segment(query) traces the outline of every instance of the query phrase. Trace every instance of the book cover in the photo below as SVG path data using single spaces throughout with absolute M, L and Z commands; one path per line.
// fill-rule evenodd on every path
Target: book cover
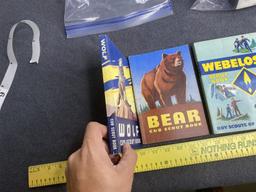
M 235 36 L 211 40 L 194 43 L 194 48 L 199 68 L 205 96 L 213 131 L 215 134 L 248 130 L 255 129 L 256 127 L 256 49 L 256 33 L 251 33 L 249 34 L 239 35 Z
M 139 121 L 143 144 L 162 142 L 205 135 L 209 134 L 204 110 L 201 99 L 190 53 L 190 50 L 188 45 L 181 46 L 132 56 L 129 57 L 129 63 L 132 76 L 135 98 L 136 107 Z
M 124 143 L 128 143 L 135 147 L 139 147 L 141 143 L 141 139 L 135 106 L 132 83 L 127 59 L 113 43 L 107 35 L 100 35 L 100 39 L 102 63 L 102 69 L 103 77 L 106 108 L 108 124 L 108 135 L 110 151 L 112 154 L 116 154 L 121 153 L 121 147 Z

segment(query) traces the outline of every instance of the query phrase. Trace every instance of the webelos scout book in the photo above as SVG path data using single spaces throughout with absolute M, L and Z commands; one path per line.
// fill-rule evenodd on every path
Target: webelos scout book
M 256 127 L 256 49 L 256 33 L 252 33 L 241 35 L 194 43 L 194 48 L 201 76 L 205 96 L 209 112 L 209 114 L 214 133 L 221 133 L 232 132 L 255 129 Z
M 209 133 L 204 111 L 192 62 L 189 47 L 188 45 L 181 46 L 132 56 L 129 57 L 129 63 L 132 76 L 135 97 L 135 101 L 139 120 L 143 144 L 155 143 L 160 142 L 206 135 Z
M 107 35 L 101 35 L 100 38 L 101 51 L 102 61 L 102 67 L 104 86 L 105 98 L 107 115 L 108 123 L 108 134 L 110 149 L 111 154 L 117 154 L 121 152 L 121 147 L 124 143 L 128 143 L 135 147 L 140 146 L 141 140 L 137 118 L 134 99 L 133 90 L 129 68 L 127 59 L 113 43 Z

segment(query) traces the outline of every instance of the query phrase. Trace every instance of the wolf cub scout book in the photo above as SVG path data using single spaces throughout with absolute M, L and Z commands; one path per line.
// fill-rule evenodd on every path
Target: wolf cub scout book
M 249 34 L 239 35 L 235 36 L 212 40 L 205 41 L 194 43 L 194 48 L 199 68 L 205 96 L 212 126 L 213 132 L 217 134 L 222 133 L 242 131 L 247 130 L 251 130 L 256 128 L 256 52 L 256 33 L 251 33 Z
M 132 76 L 136 107 L 139 121 L 143 144 L 155 143 L 185 138 L 200 136 L 209 134 L 208 128 L 195 74 L 188 44 L 187 45 L 136 55 L 130 56 L 129 59 L 130 68 Z
M 128 143 L 135 147 L 139 147 L 141 143 L 141 138 L 137 118 L 134 99 L 133 90 L 131 79 L 130 72 L 127 59 L 113 43 L 107 35 L 100 35 L 101 54 L 102 60 L 102 67 L 104 86 L 105 98 L 107 115 L 108 125 L 108 136 L 110 148 L 110 152 L 113 154 L 121 153 L 121 147 L 124 143 Z

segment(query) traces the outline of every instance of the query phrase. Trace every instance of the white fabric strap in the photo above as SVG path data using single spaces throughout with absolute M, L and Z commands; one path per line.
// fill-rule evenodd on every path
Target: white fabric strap
M 14 52 L 13 47 L 13 41 L 14 33 L 16 28 L 20 23 L 24 23 L 28 25 L 32 28 L 33 33 L 32 50 L 32 57 L 30 61 L 30 63 L 37 63 L 39 62 L 40 52 L 40 32 L 38 26 L 33 21 L 27 20 L 23 20 L 13 25 L 13 26 L 10 31 L 9 36 L 7 47 L 7 54 L 9 61 L 9 65 L 4 77 L 0 86 L 0 111 L 2 106 L 14 79 L 15 75 L 18 65 Z

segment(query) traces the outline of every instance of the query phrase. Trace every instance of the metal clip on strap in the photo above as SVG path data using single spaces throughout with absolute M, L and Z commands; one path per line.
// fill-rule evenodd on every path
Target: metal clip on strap
M 40 36 L 40 32 L 38 26 L 33 21 L 27 20 L 23 20 L 19 22 L 15 24 L 14 24 L 10 31 L 9 36 L 7 47 L 7 54 L 9 61 L 9 65 L 4 77 L 0 86 L 0 111 L 2 106 L 14 79 L 15 75 L 18 65 L 14 52 L 13 47 L 13 39 L 15 30 L 17 26 L 21 23 L 27 24 L 27 25 L 31 27 L 33 32 L 32 51 L 32 57 L 30 61 L 30 63 L 37 63 L 39 62 L 40 52 L 40 40 L 39 42 Z

